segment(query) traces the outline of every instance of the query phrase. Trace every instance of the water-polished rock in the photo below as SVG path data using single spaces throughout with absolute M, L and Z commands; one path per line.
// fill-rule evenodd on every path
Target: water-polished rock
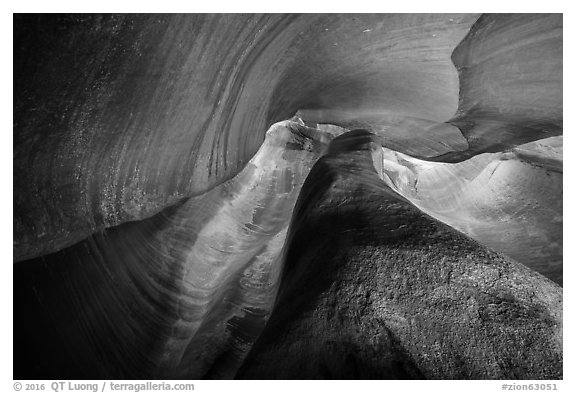
M 32 259 L 15 266 L 15 378 L 225 378 L 233 376 L 269 316 L 283 259 L 281 252 L 291 216 L 295 221 L 289 252 L 311 244 L 315 231 L 299 237 L 299 220 L 325 234 L 323 221 L 345 232 L 329 237 L 343 248 L 318 243 L 327 256 L 336 249 L 334 269 L 355 281 L 345 266 L 352 265 L 365 282 L 385 268 L 390 291 L 371 289 L 368 298 L 396 299 L 353 315 L 374 315 L 373 308 L 385 312 L 386 327 L 404 341 L 383 338 L 368 328 L 354 345 L 391 347 L 390 358 L 376 360 L 381 377 L 557 377 L 559 360 L 560 311 L 554 304 L 561 290 L 539 276 L 431 220 L 377 180 L 356 151 L 373 142 L 371 136 L 351 133 L 332 144 L 332 155 L 319 168 L 329 167 L 300 198 L 327 203 L 320 211 L 301 203 L 305 213 L 292 216 L 292 208 L 306 174 L 330 138 L 305 127 L 285 124 L 266 133 L 270 125 L 299 112 L 307 124 L 326 123 L 370 128 L 388 148 L 430 161 L 458 163 L 455 167 L 424 173 L 412 170 L 410 160 L 385 160 L 380 149 L 371 150 L 371 161 L 380 177 L 418 208 L 489 245 L 505 245 L 520 257 L 534 258 L 534 268 L 558 263 L 561 253 L 562 157 L 546 148 L 524 145 L 562 132 L 562 15 L 388 14 L 202 15 L 16 15 L 14 23 L 14 262 Z M 346 283 L 323 301 L 356 305 L 356 291 Z M 334 198 L 342 211 L 367 223 L 341 224 L 324 198 Z M 372 233 L 365 263 L 370 274 L 364 276 L 355 249 L 363 250 L 362 235 Z M 345 375 L 358 375 L 349 364 L 371 364 L 353 357 L 346 364 L 328 363 Z M 396 239 L 401 246 L 382 257 L 382 238 Z M 388 223 L 385 218 L 389 209 L 401 217 Z M 493 152 L 498 159 L 484 161 L 481 152 Z M 325 281 L 338 282 L 327 265 Z M 314 286 L 313 275 L 302 274 L 302 280 Z M 474 362 L 477 357 L 489 360 L 482 368 Z
M 293 208 L 301 186 L 311 167 L 326 147 L 330 136 L 289 121 L 272 126 L 260 150 L 237 176 L 201 196 L 192 198 L 142 222 L 129 223 L 89 237 L 86 241 L 55 254 L 15 265 L 15 378 L 74 379 L 231 378 L 266 322 L 272 307 L 281 265 L 280 254 Z
M 562 289 L 550 280 L 518 263 L 491 250 L 423 213 L 379 180 L 380 143 L 365 131 L 354 131 L 336 138 L 331 145 L 330 153 L 317 162 L 304 184 L 293 215 L 286 247 L 282 280 L 274 310 L 266 327 L 237 375 L 241 378 L 299 379 L 318 378 L 345 379 L 351 378 L 418 379 L 562 379 Z
M 386 184 L 409 200 L 420 209 L 435 218 L 468 235 L 479 242 L 507 255 L 562 285 L 563 279 L 563 206 L 562 137 L 554 137 L 522 145 L 508 153 L 484 153 L 458 163 L 440 163 L 425 161 L 383 148 L 383 179 Z
M 258 150 L 267 129 L 274 123 L 290 118 L 298 109 L 333 110 L 322 121 L 336 123 L 338 113 L 362 114 L 374 113 L 407 130 L 396 135 L 398 151 L 444 154 L 448 149 L 437 150 L 439 138 L 446 135 L 441 123 L 450 119 L 458 107 L 459 76 L 449 57 L 479 16 L 475 14 L 289 14 L 247 15 L 233 14 L 123 15 L 16 15 L 14 23 L 14 255 L 17 262 L 68 247 L 96 231 L 128 221 L 144 219 L 185 198 L 201 194 L 236 175 Z M 419 137 L 435 141 L 434 146 L 419 142 Z
M 500 152 L 521 144 L 562 134 L 563 130 L 563 19 L 562 14 L 484 14 L 474 24 L 465 38 L 453 52 L 452 59 L 459 73 L 460 86 L 458 110 L 449 122 L 458 127 L 469 142 L 469 148 L 463 152 L 452 152 L 441 155 L 435 159 L 444 162 L 458 162 L 483 152 Z

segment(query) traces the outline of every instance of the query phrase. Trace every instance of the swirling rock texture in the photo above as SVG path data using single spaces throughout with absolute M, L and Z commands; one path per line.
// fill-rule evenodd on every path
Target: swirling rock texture
M 562 243 L 562 16 L 557 14 L 461 15 L 430 14 L 208 15 L 15 15 L 14 27 L 14 378 L 111 378 L 562 378 Z
M 457 164 L 433 163 L 416 159 L 384 148 L 382 164 L 387 170 L 383 179 L 390 187 L 406 197 L 423 211 L 483 243 L 520 261 L 562 285 L 562 200 L 559 195 L 562 191 L 562 137 L 554 137 L 520 146 L 506 153 L 482 154 Z M 545 157 L 540 153 L 545 148 Z
M 237 176 L 200 196 L 191 198 L 148 219 L 137 223 L 128 223 L 95 235 L 61 252 L 18 264 L 16 299 L 28 296 L 27 305 L 33 307 L 16 311 L 17 318 L 23 325 L 17 334 L 29 349 L 18 353 L 18 363 L 47 377 L 53 373 L 69 378 L 170 378 L 231 377 L 265 323 L 273 302 L 281 265 L 279 259 L 291 214 L 301 186 L 313 164 L 326 147 L 327 137 L 297 123 L 288 121 L 272 126 L 262 147 Z M 51 342 L 45 342 L 47 334 L 36 335 L 37 324 L 45 312 L 57 312 L 44 318 L 57 320 Z M 30 358 L 30 354 L 48 353 L 54 346 L 58 347 L 58 362 L 41 356 Z M 23 288 L 33 288 L 35 296 L 19 292 Z

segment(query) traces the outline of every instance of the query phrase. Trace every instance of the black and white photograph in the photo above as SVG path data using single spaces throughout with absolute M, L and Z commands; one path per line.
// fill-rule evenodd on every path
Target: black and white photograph
M 211 390 L 202 380 L 392 380 L 493 381 L 487 392 L 509 390 L 569 391 L 561 383 L 571 375 L 564 365 L 564 281 L 563 134 L 563 12 L 525 12 L 521 5 L 502 13 L 387 12 L 385 3 L 379 12 L 333 12 L 329 5 L 320 13 L 296 6 L 292 12 L 192 12 L 116 12 L 13 12 L 12 161 L 7 162 L 12 175 L 12 271 L 4 273 L 13 285 L 5 296 L 11 304 L 12 375 L 5 391 L 106 391 Z

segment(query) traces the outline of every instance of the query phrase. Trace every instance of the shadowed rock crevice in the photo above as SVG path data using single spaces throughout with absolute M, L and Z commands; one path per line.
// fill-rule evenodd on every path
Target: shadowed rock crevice
M 354 131 L 333 140 L 330 152 L 317 163 L 306 180 L 295 210 L 286 247 L 282 282 L 272 317 L 237 375 L 242 378 L 338 378 L 341 374 L 349 378 L 516 379 L 554 379 L 562 377 L 562 292 L 559 286 L 518 263 L 494 252 L 424 214 L 381 182 L 374 168 L 371 153 L 379 148 L 375 143 L 367 143 L 370 134 Z M 325 369 L 338 370 L 340 374 L 326 374 Z M 345 355 L 350 347 L 356 348 L 353 355 Z
M 59 375 L 68 379 L 99 378 L 121 379 L 172 378 L 232 378 L 247 352 L 265 324 L 274 301 L 281 264 L 280 255 L 292 210 L 302 184 L 312 165 L 326 148 L 330 137 L 290 120 L 272 126 L 260 150 L 237 176 L 201 196 L 190 198 L 146 220 L 124 224 L 98 233 L 79 243 L 62 251 L 15 265 L 15 299 L 19 307 L 15 317 L 16 377 Z M 59 346 L 63 348 L 56 363 L 51 360 L 50 351 Z

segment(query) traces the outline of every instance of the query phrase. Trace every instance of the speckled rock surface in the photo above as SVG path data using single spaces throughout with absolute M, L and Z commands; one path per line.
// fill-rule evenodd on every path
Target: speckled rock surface
M 274 311 L 267 325 L 238 374 L 239 378 L 319 379 L 376 378 L 405 379 L 562 379 L 562 291 L 559 286 L 522 265 L 492 251 L 421 212 L 381 182 L 373 166 L 368 136 L 353 132 L 336 139 L 340 144 L 314 166 L 302 189 L 291 224 L 282 281 Z

